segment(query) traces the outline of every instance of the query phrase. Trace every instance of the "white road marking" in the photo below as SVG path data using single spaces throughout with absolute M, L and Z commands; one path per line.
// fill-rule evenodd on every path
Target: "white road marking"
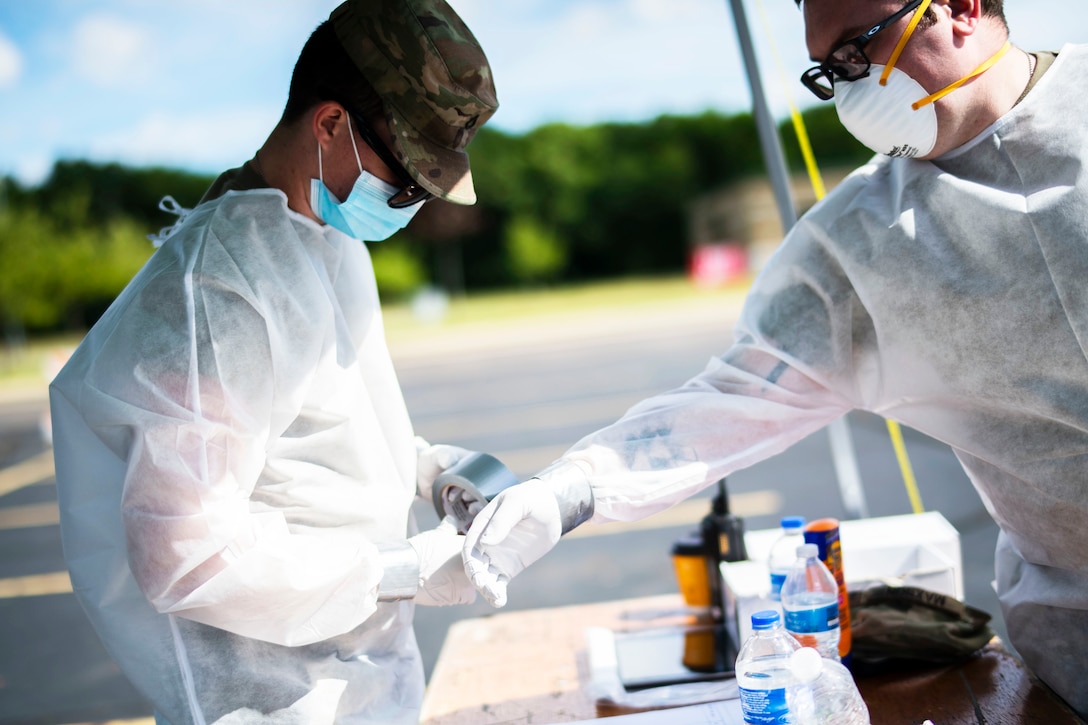
M 7 599 L 28 596 L 41 596 L 72 593 L 72 586 L 67 571 L 62 571 L 28 576 L 0 579 L 0 599 Z
M 52 449 L 50 448 L 35 456 L 7 468 L 0 470 L 0 497 L 24 487 L 41 481 L 55 475 Z

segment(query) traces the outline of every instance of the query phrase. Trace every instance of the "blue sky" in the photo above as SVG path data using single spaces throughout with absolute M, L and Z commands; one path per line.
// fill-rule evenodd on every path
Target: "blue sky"
M 210 174 L 241 163 L 259 146 L 280 115 L 293 62 L 310 31 L 339 3 L 333 0 L 0 0 L 0 173 L 32 185 L 41 181 L 58 158 L 79 158 L 139 165 L 166 165 Z M 507 131 L 522 132 L 549 121 L 585 124 L 603 121 L 642 121 L 663 113 L 686 114 L 712 109 L 730 113 L 749 109 L 751 103 L 728 0 L 450 0 L 486 49 L 495 74 L 501 107 L 492 124 Z M 803 107 L 813 102 L 796 79 L 808 65 L 800 14 L 791 0 L 744 0 L 774 115 L 784 118 L 792 102 Z M 1081 0 L 1008 0 L 1007 11 L 1014 42 L 1028 49 L 1057 49 L 1065 42 L 1088 42 L 1088 16 Z

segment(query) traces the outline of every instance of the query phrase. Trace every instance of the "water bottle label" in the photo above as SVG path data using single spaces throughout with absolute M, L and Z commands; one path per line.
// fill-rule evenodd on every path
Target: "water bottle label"
M 838 628 L 839 624 L 838 602 L 833 602 L 827 605 L 815 608 L 809 608 L 785 612 L 785 628 L 790 632 L 803 634 L 825 632 Z
M 756 725 L 788 725 L 791 721 L 787 704 L 785 688 L 765 690 L 760 689 L 752 690 L 741 687 L 739 689 L 740 701 L 745 723 Z
M 780 596 L 781 590 L 787 575 L 786 572 L 777 573 L 773 571 L 770 575 L 770 598 L 775 601 L 780 601 Z

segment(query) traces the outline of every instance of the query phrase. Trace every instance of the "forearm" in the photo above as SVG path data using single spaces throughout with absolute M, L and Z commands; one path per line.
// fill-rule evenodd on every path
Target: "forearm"
M 157 611 L 176 615 L 245 636 L 287 646 L 307 644 L 348 632 L 363 623 L 376 609 L 384 573 L 379 552 L 372 544 L 345 536 L 332 537 L 290 534 L 285 525 L 281 531 L 267 531 L 240 555 L 224 552 L 211 558 L 217 565 L 161 570 L 156 578 L 138 577 L 141 587 Z
M 594 522 L 637 520 L 664 510 L 724 476 L 776 454 L 844 414 L 851 406 L 846 400 L 787 366 L 770 382 L 773 359 L 749 355 L 732 364 L 716 358 L 705 371 L 684 386 L 640 402 L 615 423 L 584 438 L 567 451 L 554 466 L 563 471 L 563 479 L 583 479 L 592 489 Z

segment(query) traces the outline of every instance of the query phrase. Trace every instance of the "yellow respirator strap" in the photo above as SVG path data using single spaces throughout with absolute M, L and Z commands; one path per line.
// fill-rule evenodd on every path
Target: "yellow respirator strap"
M 916 110 L 943 97 L 972 79 L 982 74 L 1000 60 L 1012 47 L 1011 42 L 1007 41 L 997 52 L 968 75 L 961 79 L 930 95 L 912 104 L 912 109 Z
M 906 44 L 923 17 L 926 10 L 930 4 L 931 0 L 924 0 L 916 10 L 907 27 L 902 34 L 881 75 L 879 82 L 881 86 L 886 85 L 889 76 Z

